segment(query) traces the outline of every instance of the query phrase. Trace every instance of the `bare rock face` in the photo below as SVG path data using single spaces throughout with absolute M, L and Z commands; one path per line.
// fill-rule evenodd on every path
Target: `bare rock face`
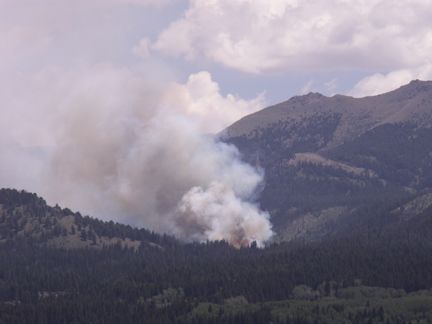
M 395 221 L 395 217 L 387 217 L 394 210 L 412 200 L 414 205 L 418 196 L 422 196 L 422 206 L 427 206 L 432 198 L 427 193 L 432 190 L 432 81 L 416 80 L 391 92 L 382 95 L 360 98 L 338 95 L 329 97 L 316 93 L 298 96 L 245 117 L 233 124 L 220 134 L 221 139 L 237 146 L 245 160 L 264 169 L 266 177 L 265 185 L 260 200 L 262 207 L 270 211 L 275 228 L 281 238 L 288 240 L 301 237 L 313 239 L 354 230 L 364 230 L 371 223 L 379 223 L 383 228 Z M 411 212 L 409 217 L 403 214 L 399 217 L 407 222 L 424 212 Z M 384 215 L 378 219 L 372 216 L 371 210 L 379 211 Z M 326 212 L 340 209 L 340 213 Z M 320 215 L 315 218 L 310 215 Z

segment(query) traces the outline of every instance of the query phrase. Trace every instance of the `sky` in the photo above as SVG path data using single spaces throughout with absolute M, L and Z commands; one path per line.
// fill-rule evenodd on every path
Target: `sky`
M 329 96 L 337 93 L 359 97 L 379 94 L 396 88 L 414 79 L 432 80 L 432 0 L 121 0 L 0 0 L 0 156 L 0 181 L 3 185 L 42 193 L 50 202 L 59 202 L 96 214 L 108 213 L 106 209 L 94 206 L 95 201 L 115 200 L 128 201 L 124 193 L 137 177 L 124 171 L 131 155 L 138 153 L 143 163 L 148 163 L 149 156 L 176 154 L 177 161 L 185 161 L 172 144 L 189 138 L 200 145 L 184 148 L 189 155 L 194 155 L 198 146 L 212 152 L 228 151 L 205 141 L 202 136 L 218 132 L 243 116 L 296 95 L 317 91 Z M 193 181 L 178 178 L 179 186 L 185 190 L 184 183 L 199 186 L 195 193 L 220 187 L 212 181 L 221 176 L 217 171 L 219 160 L 227 161 L 227 174 L 232 174 L 238 163 L 236 155 L 231 152 L 207 162 L 214 167 L 213 171 L 202 170 L 202 177 Z M 166 137 L 160 127 L 154 124 L 155 119 L 170 124 L 169 116 L 178 116 L 173 126 L 178 137 Z M 150 153 L 142 148 L 150 143 L 137 133 L 144 133 L 165 148 L 164 153 L 155 149 Z M 108 196 L 83 198 L 78 188 L 83 188 L 83 192 L 105 191 Z M 135 169 L 152 177 L 152 172 L 133 165 Z
M 428 79 L 432 75 L 430 57 L 432 42 L 432 0 L 422 0 L 229 0 L 78 0 L 73 2 L 64 0 L 0 0 L 0 68 L 4 84 L 15 78 L 31 76 L 51 68 L 72 70 L 109 62 L 115 67 L 148 70 L 156 78 L 184 83 L 191 74 L 207 71 L 218 85 L 223 96 L 230 93 L 249 100 L 265 93 L 266 103 L 272 104 L 309 91 L 318 91 L 328 95 L 339 93 L 361 96 L 375 94 L 392 89 L 414 78 Z

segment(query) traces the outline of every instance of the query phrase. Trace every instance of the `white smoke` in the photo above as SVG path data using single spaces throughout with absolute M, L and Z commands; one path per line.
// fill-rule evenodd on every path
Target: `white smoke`
M 246 101 L 232 95 L 222 96 L 217 85 L 206 71 L 192 75 L 185 84 L 149 81 L 145 73 L 115 68 L 109 65 L 100 65 L 79 72 L 51 71 L 38 76 L 34 92 L 46 96 L 33 101 L 33 112 L 28 111 L 31 122 L 14 121 L 25 128 L 18 138 L 21 144 L 45 148 L 36 166 L 43 170 L 25 181 L 26 187 L 45 195 L 49 200 L 102 218 L 114 220 L 173 234 L 187 241 L 225 240 L 236 246 L 248 245 L 255 240 L 260 246 L 273 235 L 268 214 L 259 210 L 253 199 L 262 180 L 260 171 L 242 162 L 239 153 L 235 147 L 218 141 L 211 133 L 216 132 L 247 113 L 255 111 L 263 104 L 262 98 Z M 22 156 L 12 156 L 9 167 Z
M 235 191 L 230 187 L 223 183 L 217 182 L 212 182 L 208 188 L 196 187 L 193 188 L 183 196 L 179 208 L 179 222 L 189 224 L 193 226 L 179 226 L 180 236 L 188 236 L 193 239 L 201 240 L 205 239 L 214 240 L 226 240 L 236 247 L 249 245 L 255 240 L 260 246 L 273 235 L 269 225 L 268 214 L 260 211 L 252 204 L 239 198 Z

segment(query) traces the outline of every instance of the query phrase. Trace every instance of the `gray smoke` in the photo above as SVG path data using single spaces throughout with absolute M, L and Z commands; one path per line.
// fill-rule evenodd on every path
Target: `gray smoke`
M 51 98 L 44 111 L 49 120 L 46 124 L 39 125 L 40 131 L 48 134 L 49 141 L 44 152 L 44 168 L 36 182 L 31 187 L 46 195 L 51 202 L 57 202 L 96 216 L 150 228 L 157 231 L 170 233 L 188 241 L 225 240 L 236 246 L 248 245 L 255 240 L 260 246 L 273 235 L 268 213 L 261 211 L 252 200 L 263 179 L 260 171 L 242 162 L 236 147 L 220 142 L 207 132 L 218 130 L 247 111 L 247 106 L 258 106 L 258 101 L 246 102 L 232 96 L 223 97 L 207 73 L 200 73 L 191 77 L 186 85 L 172 84 L 156 85 L 143 77 L 124 70 L 116 70 L 110 67 L 99 67 L 85 76 L 63 82 L 66 89 L 53 89 L 53 93 L 61 93 L 57 99 Z

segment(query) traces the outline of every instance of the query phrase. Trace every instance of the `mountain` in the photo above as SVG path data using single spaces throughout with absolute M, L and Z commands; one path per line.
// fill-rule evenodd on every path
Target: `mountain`
M 30 193 L 3 188 L 0 193 L 0 323 L 14 324 L 29 323 L 186 323 L 333 323 L 337 322 L 372 323 L 387 323 L 430 322 L 432 318 L 432 241 L 418 230 L 413 237 L 408 232 L 384 233 L 380 236 L 365 237 L 360 233 L 351 233 L 351 237 L 339 238 L 334 237 L 318 242 L 288 242 L 273 244 L 261 249 L 254 246 L 236 249 L 224 242 L 181 243 L 171 238 L 119 224 L 99 221 L 59 207 L 49 207 L 42 198 Z M 409 202 L 399 216 L 410 219 L 414 205 Z M 415 204 L 422 205 L 425 201 L 420 199 Z
M 357 98 L 339 95 L 329 97 L 316 93 L 298 96 L 245 117 L 228 127 L 221 135 L 222 139 L 237 146 L 246 161 L 263 168 L 265 172 L 265 185 L 259 201 L 262 207 L 270 212 L 279 240 L 303 239 L 314 240 L 333 235 L 343 235 L 355 231 L 366 232 L 372 230 L 376 232 L 401 230 L 405 228 L 418 227 L 430 221 L 432 202 L 432 81 L 416 80 L 391 92 L 376 96 Z
M 97 220 L 58 206 L 50 206 L 36 194 L 10 189 L 0 189 L 0 323 L 288 323 L 432 323 L 432 148 L 431 113 L 432 83 L 416 81 L 395 91 L 380 96 L 357 99 L 343 96 L 326 97 L 317 93 L 297 97 L 244 118 L 227 129 L 222 138 L 238 147 L 246 161 L 264 169 L 265 182 L 259 203 L 271 213 L 277 238 L 263 249 L 253 246 L 236 249 L 225 242 L 182 243 L 171 237 L 125 225 Z
M 42 246 L 67 249 L 80 249 L 84 248 L 101 249 L 116 246 L 135 250 L 146 247 L 162 249 L 162 245 L 176 241 L 166 236 L 161 236 L 143 229 L 137 229 L 130 226 L 112 222 L 106 222 L 73 212 L 67 208 L 63 209 L 58 206 L 52 207 L 47 205 L 45 200 L 32 193 L 10 189 L 0 189 L 0 244 L 22 241 L 30 241 Z

